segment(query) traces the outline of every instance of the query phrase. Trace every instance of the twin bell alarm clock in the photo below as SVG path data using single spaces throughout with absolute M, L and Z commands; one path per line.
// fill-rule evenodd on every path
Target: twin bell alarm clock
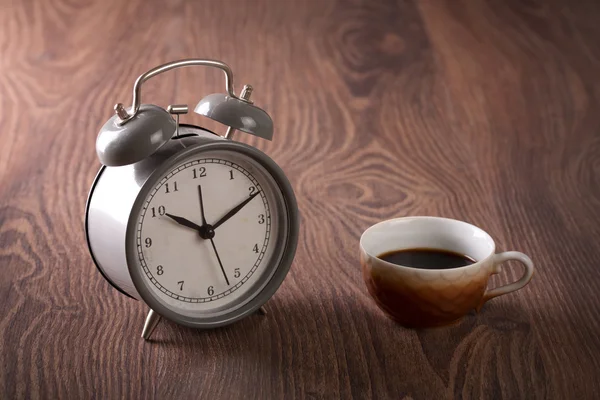
M 226 325 L 257 312 L 279 287 L 288 272 L 296 250 L 299 227 L 297 205 L 291 185 L 283 172 L 273 160 L 256 148 L 233 140 L 234 132 L 241 131 L 271 141 L 274 125 L 268 114 L 250 101 L 252 88 L 246 85 L 239 96 L 234 93 L 232 71 L 226 64 L 215 60 L 187 59 L 158 66 L 139 76 L 134 85 L 132 106 L 127 109 L 121 104 L 115 105 L 115 114 L 102 127 L 96 140 L 96 152 L 102 165 L 92 185 L 86 205 L 85 228 L 87 241 L 92 258 L 103 277 L 122 294 L 143 301 L 150 309 L 142 334 L 143 339 L 149 339 L 161 316 L 183 325 L 198 328 L 212 328 Z M 187 66 L 216 67 L 225 73 L 226 93 L 209 94 L 196 105 L 193 111 L 228 126 L 225 136 L 220 136 L 198 126 L 179 124 L 179 116 L 188 112 L 187 105 L 171 105 L 166 110 L 156 105 L 141 103 L 141 87 L 147 80 L 166 71 Z

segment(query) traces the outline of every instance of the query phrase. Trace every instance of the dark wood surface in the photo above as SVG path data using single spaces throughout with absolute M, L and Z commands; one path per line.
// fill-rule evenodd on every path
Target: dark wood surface
M 286 1 L 62 1 L 2 1 L 0 5 L 0 398 L 335 398 L 600 399 L 600 245 L 600 3 L 589 1 Z M 198 331 L 162 322 L 150 344 L 138 337 L 148 308 L 119 294 L 100 278 L 88 255 L 83 232 L 84 203 L 98 164 L 94 149 L 96 135 L 117 101 L 129 103 L 134 78 L 154 65 L 185 57 L 220 58 L 232 66 L 238 89 L 244 82 L 255 85 L 254 100 L 272 115 L 276 129 L 273 143 L 242 137 L 271 156 L 288 174 L 297 194 L 303 221 L 297 257 L 285 282 L 266 307 L 267 313 L 215 331 Z M 438 215 L 467 220 L 491 232 L 501 250 L 523 250 L 535 261 L 538 271 L 531 284 L 521 291 L 491 301 L 479 312 L 448 328 L 420 331 L 403 329 L 384 316 L 369 298 L 360 274 L 357 242 L 362 231 L 379 220 L 407 215 Z M 206 94 L 223 89 L 220 72 L 188 68 L 148 82 L 145 100 L 160 104 L 193 103 Z M 492 281 L 492 286 L 516 280 L 521 269 L 516 265 Z M 191 114 L 184 120 L 223 130 Z

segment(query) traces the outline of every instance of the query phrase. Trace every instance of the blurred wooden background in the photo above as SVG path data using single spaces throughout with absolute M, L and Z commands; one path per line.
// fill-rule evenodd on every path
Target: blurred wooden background
M 111 0 L 0 1 L 0 398 L 17 398 L 325 398 L 591 399 L 600 397 L 600 244 L 600 4 L 596 2 L 445 0 L 399 1 L 253 0 L 203 1 Z M 247 82 L 255 86 L 254 101 L 272 115 L 276 129 L 273 143 L 238 135 L 272 156 L 288 174 L 297 193 L 302 219 L 301 236 L 296 260 L 282 288 L 266 306 L 268 313 L 216 331 L 197 331 L 162 322 L 150 344 L 139 338 L 147 308 L 121 295 L 100 278 L 88 255 L 83 232 L 83 212 L 88 189 L 99 166 L 94 151 L 95 136 L 117 102 L 130 103 L 134 78 L 155 65 L 188 56 L 222 59 L 233 67 L 237 89 Z M 424 331 L 406 330 L 387 319 L 368 297 L 358 267 L 358 238 L 364 229 L 382 219 L 411 215 L 439 215 L 467 220 L 491 232 L 501 250 L 518 249 L 531 255 L 538 269 L 532 283 L 518 293 L 498 298 L 454 327 Z M 187 68 L 153 80 L 145 87 L 144 100 L 165 106 L 172 102 L 193 104 L 205 95 L 224 88 L 220 72 Z M 521 272 L 518 265 L 498 276 L 493 285 L 514 281 Z M 223 130 L 191 114 L 183 120 Z

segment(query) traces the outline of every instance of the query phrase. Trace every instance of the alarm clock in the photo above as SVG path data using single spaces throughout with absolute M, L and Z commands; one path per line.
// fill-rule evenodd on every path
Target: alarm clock
M 214 328 L 233 323 L 260 310 L 280 286 L 290 268 L 296 250 L 299 226 L 297 205 L 292 187 L 280 167 L 269 157 L 254 147 L 232 140 L 236 130 L 271 140 L 273 133 L 272 120 L 266 112 L 254 105 L 250 99 L 252 87 L 246 85 L 238 97 L 234 93 L 232 71 L 226 64 L 216 60 L 186 59 L 161 65 L 139 76 L 134 85 L 132 106 L 127 109 L 121 104 L 115 105 L 115 114 L 101 128 L 96 141 L 96 150 L 101 166 L 88 195 L 85 218 L 85 233 L 91 257 L 103 277 L 123 295 L 145 302 L 150 308 L 142 333 L 144 339 L 149 339 L 161 316 L 183 325 L 196 328 Z M 141 103 L 141 88 L 145 81 L 168 70 L 189 66 L 216 67 L 225 73 L 226 93 L 209 94 L 197 104 L 193 111 L 228 126 L 226 134 L 221 136 L 201 127 L 179 123 L 179 117 L 188 111 L 187 105 L 172 105 L 165 109 L 155 105 Z

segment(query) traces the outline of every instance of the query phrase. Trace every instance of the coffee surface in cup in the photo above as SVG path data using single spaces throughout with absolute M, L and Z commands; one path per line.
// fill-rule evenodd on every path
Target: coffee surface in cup
M 409 249 L 395 250 L 378 255 L 379 259 L 398 265 L 414 268 L 421 269 L 437 270 L 458 268 L 470 265 L 476 262 L 469 256 L 442 249 L 418 248 L 413 248 Z

